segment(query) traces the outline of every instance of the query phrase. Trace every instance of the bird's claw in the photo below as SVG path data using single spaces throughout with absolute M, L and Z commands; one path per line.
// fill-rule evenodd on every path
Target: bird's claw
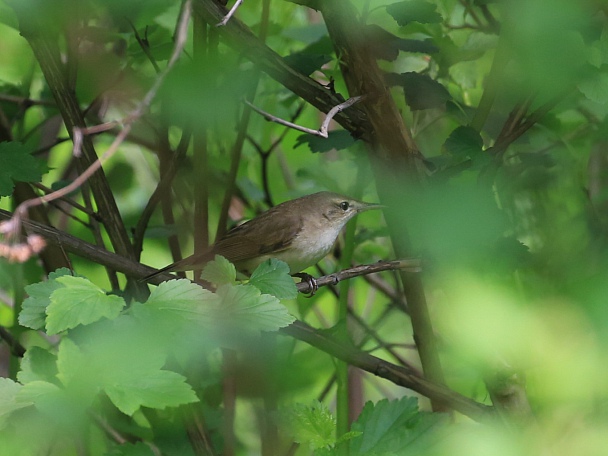
M 298 274 L 294 274 L 294 276 L 300 278 L 302 282 L 305 282 L 308 286 L 310 291 L 306 296 L 310 298 L 310 297 L 314 296 L 319 287 L 318 286 L 316 279 L 311 275 L 306 273 L 296 273 Z

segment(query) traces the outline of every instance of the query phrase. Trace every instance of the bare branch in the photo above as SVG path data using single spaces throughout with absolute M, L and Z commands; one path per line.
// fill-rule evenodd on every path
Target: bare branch
M 243 0 L 237 0 L 233 6 L 220 22 L 216 24 L 216 27 L 225 26 L 230 19 L 234 14 L 238 8 L 243 2 Z
M 356 266 L 352 268 L 346 269 L 336 273 L 327 275 L 316 279 L 316 283 L 318 287 L 337 284 L 341 281 L 359 276 L 390 270 L 406 270 L 409 272 L 421 272 L 421 261 L 418 259 L 401 259 L 399 260 L 381 261 L 373 264 Z M 313 291 L 310 284 L 304 281 L 297 284 L 298 291 L 302 293 L 310 293 Z
M 263 116 L 266 120 L 274 122 L 302 132 L 321 137 L 328 138 L 328 131 L 329 125 L 334 116 L 351 106 L 359 102 L 364 97 L 360 96 L 355 96 L 342 103 L 335 106 L 328 112 L 319 129 L 315 130 L 301 126 L 286 120 L 274 116 L 258 108 L 245 99 L 244 103 Z

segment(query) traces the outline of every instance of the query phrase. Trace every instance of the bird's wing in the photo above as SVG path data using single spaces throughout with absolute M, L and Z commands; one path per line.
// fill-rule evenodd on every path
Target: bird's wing
M 215 244 L 212 250 L 213 254 L 218 254 L 223 256 L 234 263 L 251 259 L 263 255 L 283 251 L 289 247 L 302 228 L 302 219 L 293 220 L 290 216 L 289 221 L 282 217 L 278 218 L 269 211 L 252 220 L 234 228 Z

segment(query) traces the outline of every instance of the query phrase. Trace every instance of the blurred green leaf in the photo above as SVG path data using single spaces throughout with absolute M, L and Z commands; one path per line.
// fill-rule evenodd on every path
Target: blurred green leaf
M 249 283 L 257 288 L 263 293 L 275 296 L 279 299 L 295 299 L 298 294 L 297 288 L 290 274 L 290 270 L 288 265 L 282 261 L 273 258 L 265 261 L 256 268 L 251 275 Z
M 10 379 L 0 377 L 0 429 L 3 429 L 12 412 L 28 406 L 28 404 L 21 402 L 16 399 L 23 386 Z
M 42 348 L 35 346 L 27 349 L 21 363 L 21 369 L 16 378 L 23 384 L 39 380 L 49 382 L 56 380 L 57 370 L 57 359 L 54 354 Z
M 167 407 L 173 407 L 198 401 L 197 397 L 193 390 L 185 381 L 185 377 L 174 372 L 163 370 L 137 370 L 133 369 L 128 376 L 121 376 L 120 381 L 106 384 L 105 390 L 111 400 L 117 408 L 127 415 L 131 415 L 142 406 L 158 409 L 163 409 Z
M 592 76 L 578 83 L 577 87 L 589 100 L 601 104 L 608 104 L 608 65 L 601 69 Z
M 436 11 L 437 6 L 431 3 L 421 0 L 409 0 L 390 4 L 386 8 L 387 11 L 400 26 L 405 26 L 412 22 L 427 23 L 440 23 L 442 19 L 441 15 Z
M 402 86 L 404 90 L 406 102 L 412 110 L 420 110 L 443 107 L 452 97 L 443 85 L 428 76 L 412 72 L 398 74 L 392 73 L 386 75 L 386 82 L 391 86 Z

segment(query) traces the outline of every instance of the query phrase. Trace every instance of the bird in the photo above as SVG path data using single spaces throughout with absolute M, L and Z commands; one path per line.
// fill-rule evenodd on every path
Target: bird
M 271 258 L 284 261 L 289 266 L 291 275 L 296 275 L 305 269 L 317 263 L 331 251 L 340 232 L 347 222 L 356 215 L 364 211 L 385 207 L 379 204 L 362 202 L 336 193 L 324 191 L 287 201 L 273 207 L 254 218 L 230 230 L 207 249 L 164 267 L 142 279 L 146 281 L 167 272 L 196 270 L 201 269 L 217 255 L 221 255 L 233 263 L 238 271 L 249 276 L 259 264 Z

